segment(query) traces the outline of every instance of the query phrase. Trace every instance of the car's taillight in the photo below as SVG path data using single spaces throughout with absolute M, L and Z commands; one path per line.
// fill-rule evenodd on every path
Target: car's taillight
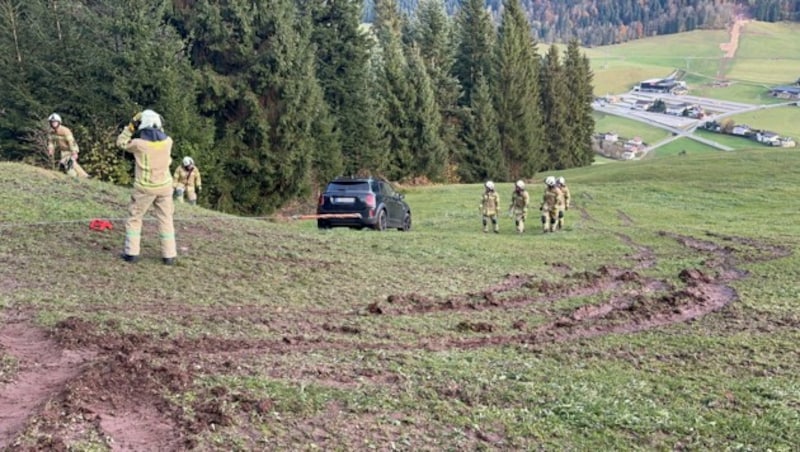
M 318 204 L 319 206 L 323 206 L 324 204 L 324 194 L 320 194 L 318 200 Z
M 376 200 L 375 195 L 370 193 L 365 196 L 365 201 L 368 207 L 374 208 L 376 205 Z

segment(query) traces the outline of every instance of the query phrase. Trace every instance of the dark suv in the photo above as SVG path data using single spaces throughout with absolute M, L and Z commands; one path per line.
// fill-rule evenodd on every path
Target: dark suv
M 319 198 L 317 210 L 318 219 L 317 224 L 320 229 L 342 226 L 357 228 L 368 227 L 382 231 L 388 228 L 396 228 L 402 231 L 409 231 L 411 227 L 411 209 L 404 199 L 404 195 L 397 192 L 388 181 L 371 178 L 339 178 L 330 182 Z

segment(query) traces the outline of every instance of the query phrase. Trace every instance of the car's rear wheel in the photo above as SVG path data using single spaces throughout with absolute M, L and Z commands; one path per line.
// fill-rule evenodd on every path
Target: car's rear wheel
M 318 229 L 330 229 L 331 227 L 330 223 L 328 221 L 322 220 L 317 220 L 317 225 Z
M 402 226 L 398 228 L 398 230 L 406 232 L 410 231 L 412 223 L 410 213 L 406 213 L 403 219 Z
M 386 211 L 382 209 L 382 210 L 379 211 L 378 217 L 375 224 L 374 229 L 380 231 L 385 231 L 387 227 L 387 216 Z

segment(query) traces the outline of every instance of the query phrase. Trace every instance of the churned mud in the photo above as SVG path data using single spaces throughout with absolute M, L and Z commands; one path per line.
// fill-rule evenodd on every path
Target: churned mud
M 315 351 L 379 350 L 384 351 L 470 349 L 491 346 L 549 344 L 613 334 L 629 334 L 695 320 L 719 310 L 725 317 L 725 308 L 739 297 L 730 282 L 749 276 L 739 265 L 788 256 L 792 250 L 751 239 L 709 234 L 701 238 L 661 231 L 659 235 L 674 240 L 701 263 L 664 280 L 645 275 L 659 263 L 656 252 L 621 233 L 617 238 L 631 249 L 624 261 L 577 272 L 580 265 L 568 262 L 550 262 L 548 275 L 512 274 L 481 290 L 436 297 L 419 293 L 399 293 L 364 303 L 361 309 L 271 312 L 267 317 L 258 306 L 243 305 L 226 311 L 209 307 L 132 304 L 129 311 L 196 320 L 251 322 L 276 326 L 291 324 L 294 332 L 275 339 L 238 339 L 204 336 L 191 338 L 168 335 L 122 334 L 112 325 L 101 331 L 98 326 L 75 317 L 66 319 L 47 332 L 33 325 L 31 313 L 18 313 L 0 323 L 0 351 L 18 361 L 17 372 L 0 389 L 0 449 L 65 450 L 75 432 L 66 427 L 65 419 L 100 438 L 111 450 L 183 450 L 195 448 L 198 436 L 219 427 L 234 426 L 242 417 L 268 415 L 273 409 L 273 401 L 219 387 L 201 387 L 197 382 L 199 375 L 248 373 L 251 363 L 261 363 L 260 374 L 277 379 L 310 381 L 344 390 L 366 384 L 394 387 L 401 385 L 404 377 L 386 369 L 362 368 L 354 364 L 297 364 L 303 360 L 286 360 Z M 371 318 L 377 322 L 397 316 L 429 316 L 444 312 L 461 315 L 451 330 L 404 336 L 387 325 L 381 335 L 369 330 L 361 320 Z M 358 438 L 363 420 L 352 420 L 333 403 L 324 415 L 311 417 L 292 427 L 297 434 L 324 442 L 332 430 Z M 503 431 L 467 431 L 474 443 L 502 444 Z M 504 321 L 471 319 L 472 312 L 502 313 Z M 443 382 L 440 391 L 468 401 L 469 395 Z M 594 300 L 572 308 L 559 308 L 557 304 L 579 298 Z M 193 399 L 177 403 L 174 394 L 194 393 Z M 788 317 L 785 324 L 797 326 L 800 320 Z M 372 433 L 390 439 L 393 431 Z M 620 211 L 620 220 L 634 223 Z
M 27 322 L 16 319 L 5 319 L 0 328 L 0 348 L 18 361 L 18 370 L 12 382 L 0 387 L 0 447 L 10 446 L 17 432 L 24 426 L 30 416 L 43 408 L 50 398 L 59 395 L 66 384 L 79 375 L 86 363 L 92 359 L 94 353 L 84 350 L 76 351 L 63 349 L 41 330 L 32 326 Z

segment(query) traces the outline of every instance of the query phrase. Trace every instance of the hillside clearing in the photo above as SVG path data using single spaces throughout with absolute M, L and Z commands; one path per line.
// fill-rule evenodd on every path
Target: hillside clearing
M 0 385 L 0 400 L 18 408 L 0 418 L 0 447 L 31 449 L 369 450 L 578 449 L 721 449 L 731 445 L 787 451 L 800 442 L 798 331 L 798 212 L 791 207 L 799 192 L 792 170 L 800 161 L 797 152 L 768 150 L 704 153 L 564 171 L 575 201 L 564 232 L 542 235 L 534 212 L 524 235 L 515 234 L 508 218 L 501 219 L 501 234 L 480 234 L 479 185 L 410 187 L 404 190 L 415 215 L 411 233 L 346 230 L 318 231 L 313 223 L 231 217 L 183 205 L 176 212 L 180 261 L 173 269 L 160 265 L 153 224 L 145 226 L 142 263 L 131 266 L 118 259 L 127 190 L 92 181 L 79 183 L 18 164 L 0 163 L 0 288 Z M 87 219 L 112 218 L 113 231 L 90 232 Z M 538 203 L 542 175 L 532 175 L 531 198 Z M 501 202 L 508 202 L 512 184 L 500 183 Z

